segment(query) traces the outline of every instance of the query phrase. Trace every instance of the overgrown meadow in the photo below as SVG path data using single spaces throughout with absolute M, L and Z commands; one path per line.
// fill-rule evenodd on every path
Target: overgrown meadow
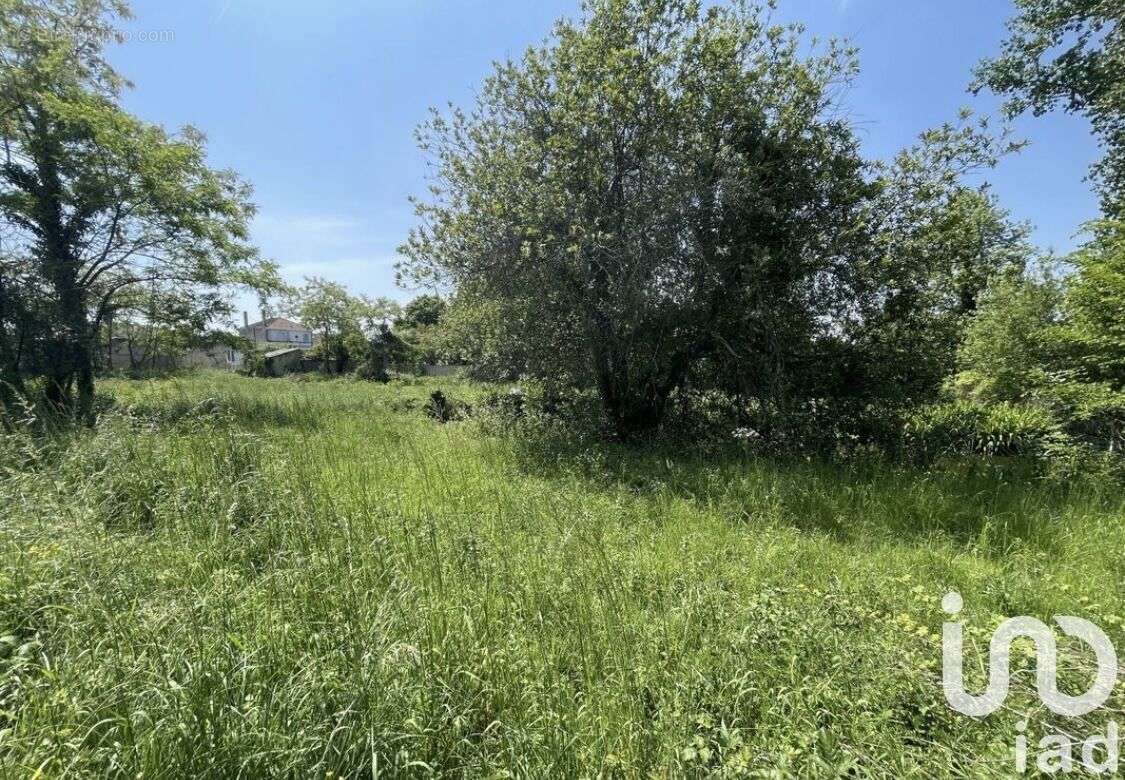
M 959 777 L 1010 776 L 1017 721 L 1027 716 L 1031 736 L 1058 726 L 1030 694 L 1032 653 L 1023 653 L 1007 709 L 979 722 L 952 712 L 940 691 L 942 595 L 956 588 L 977 654 L 1004 616 L 1072 614 L 1094 620 L 1123 651 L 1125 502 L 1110 484 L 1042 481 L 1011 464 L 945 464 L 926 471 L 891 465 L 755 458 L 736 444 L 722 455 L 557 441 L 549 432 L 500 424 L 483 412 L 443 426 L 422 413 L 434 388 L 476 407 L 489 388 L 452 381 L 292 381 L 204 375 L 169 380 L 105 382 L 102 418 L 93 432 L 50 436 L 14 431 L 4 437 L 0 522 L 0 771 L 3 776 L 257 777 L 480 776 Z M 1098 720 L 1065 726 L 1083 737 L 1123 707 L 1120 688 Z M 983 682 L 984 663 L 971 662 L 969 680 Z

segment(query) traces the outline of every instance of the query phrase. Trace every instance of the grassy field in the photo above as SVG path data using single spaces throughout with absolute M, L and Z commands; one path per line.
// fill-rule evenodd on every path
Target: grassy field
M 1048 714 L 1019 686 L 1003 712 L 977 722 L 950 711 L 940 689 L 941 596 L 957 588 L 978 647 L 1003 616 L 1073 614 L 1096 621 L 1125 650 L 1125 501 L 1110 486 L 1041 484 L 999 469 L 906 470 L 889 466 L 783 462 L 556 442 L 550 436 L 501 433 L 478 418 L 440 426 L 420 406 L 436 386 L 471 402 L 486 390 L 466 384 L 258 380 L 210 375 L 172 380 L 104 383 L 117 405 L 95 432 L 49 445 L 14 433 L 4 440 L 0 535 L 0 775 L 253 777 L 264 776 L 787 776 L 970 777 L 1011 775 L 1016 722 L 1029 712 L 1032 736 L 1048 728 Z M 1119 689 L 1108 713 L 1125 706 Z

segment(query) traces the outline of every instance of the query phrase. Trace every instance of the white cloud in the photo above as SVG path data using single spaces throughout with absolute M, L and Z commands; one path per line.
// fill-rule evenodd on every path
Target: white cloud
M 366 257 L 346 257 L 282 264 L 282 272 L 290 282 L 298 282 L 309 276 L 316 276 L 346 283 L 348 278 L 363 279 L 367 276 L 377 276 L 381 279 L 389 278 L 393 279 L 394 267 L 399 258 L 395 255 L 374 255 Z
M 397 248 L 406 236 L 405 226 L 400 234 L 395 234 L 350 214 L 322 213 L 279 214 L 272 212 L 258 215 L 253 224 L 252 235 L 263 256 L 277 262 L 286 281 L 299 285 L 305 277 L 316 276 L 344 284 L 355 293 L 402 298 L 411 296 L 396 287 L 394 265 L 398 261 Z

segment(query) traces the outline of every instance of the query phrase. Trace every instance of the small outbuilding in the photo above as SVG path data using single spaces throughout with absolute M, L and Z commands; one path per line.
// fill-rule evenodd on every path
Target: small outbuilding
M 263 356 L 266 370 L 270 376 L 279 377 L 289 373 L 297 372 L 302 370 L 302 364 L 305 354 L 305 350 L 298 348 L 286 348 L 268 352 Z

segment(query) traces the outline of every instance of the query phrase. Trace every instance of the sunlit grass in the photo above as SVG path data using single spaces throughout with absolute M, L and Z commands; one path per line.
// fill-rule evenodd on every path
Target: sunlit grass
M 262 380 L 206 375 L 178 380 L 106 383 L 117 404 L 97 431 L 45 454 L 15 435 L 6 442 L 0 502 L 0 764 L 17 775 L 338 776 L 750 775 L 775 770 L 796 775 L 967 776 L 1008 775 L 1016 712 L 974 723 L 948 710 L 939 687 L 941 596 L 952 587 L 964 593 L 968 620 L 989 627 L 999 615 L 1069 613 L 1096 620 L 1120 643 L 1125 509 L 1101 486 L 1036 484 L 993 470 L 922 473 L 878 464 L 847 465 L 637 451 L 496 432 L 475 420 L 439 426 L 420 411 L 436 386 L 474 403 L 488 390 L 467 384 Z

